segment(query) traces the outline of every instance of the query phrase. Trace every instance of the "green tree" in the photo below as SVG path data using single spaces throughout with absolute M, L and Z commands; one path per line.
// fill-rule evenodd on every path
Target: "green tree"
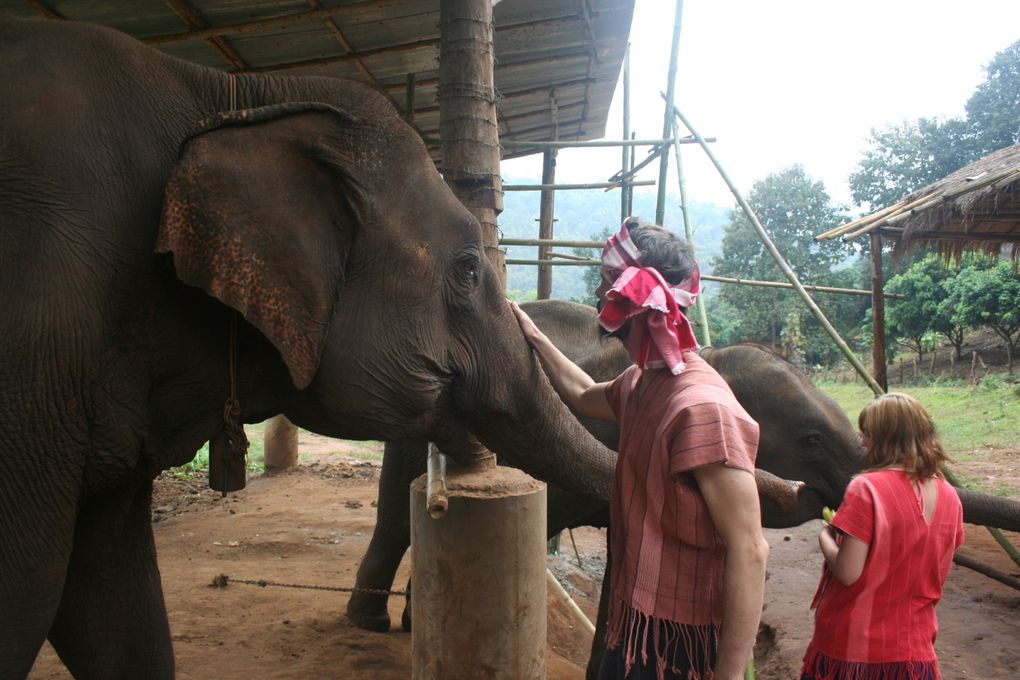
M 886 290 L 891 293 L 903 295 L 904 299 L 889 301 L 886 311 L 887 332 L 897 340 L 900 344 L 909 348 L 917 354 L 919 361 L 930 347 L 930 338 L 933 333 L 931 321 L 938 303 L 946 295 L 942 286 L 920 267 L 913 266 L 905 272 L 892 277 L 887 283 Z
M 978 152 L 982 155 L 1020 142 L 1020 39 L 995 56 L 985 68 L 986 78 L 976 89 L 965 105 L 968 122 L 973 126 Z
M 921 118 L 879 130 L 873 129 L 867 147 L 849 181 L 852 195 L 856 204 L 872 210 L 895 203 L 909 193 L 930 184 L 993 151 L 1020 142 L 1020 40 L 996 55 L 985 69 L 985 79 L 966 102 L 966 117 L 947 119 Z
M 814 235 L 844 222 L 843 210 L 833 204 L 822 183 L 811 179 L 800 165 L 795 165 L 755 183 L 748 195 L 748 202 L 779 250 L 803 283 L 826 285 L 833 279 L 833 266 L 846 260 L 851 251 L 849 245 L 839 240 L 815 243 Z M 737 314 L 739 325 L 732 339 L 758 341 L 778 346 L 785 320 L 792 311 L 802 322 L 802 334 L 810 334 L 810 325 L 817 323 L 805 312 L 802 302 L 792 290 L 730 285 L 725 285 L 719 297 Z M 720 255 L 712 260 L 713 273 L 726 277 L 778 281 L 786 280 L 742 211 L 735 209 L 724 232 Z
M 950 301 L 950 291 L 957 274 L 956 270 L 948 268 L 942 258 L 934 254 L 930 254 L 911 265 L 906 271 L 891 278 L 885 288 L 889 292 L 904 295 L 906 299 L 890 301 L 887 308 L 888 332 L 897 337 L 921 356 L 928 347 L 928 335 L 933 332 L 941 335 L 954 346 L 956 357 L 960 359 L 964 336 L 967 326 Z
M 874 210 L 895 203 L 911 192 L 928 185 L 979 158 L 981 154 L 974 141 L 972 127 L 968 122 L 960 119 L 945 120 L 921 118 L 916 121 L 889 126 L 881 130 L 872 129 L 867 149 L 863 153 L 857 167 L 849 176 L 849 184 L 854 202 Z
M 1020 274 L 1014 271 L 1011 263 L 1001 262 L 990 268 L 969 267 L 961 270 L 950 287 L 949 304 L 955 311 L 961 321 L 969 326 L 985 326 L 998 335 L 1006 344 L 1009 373 L 1013 372 L 1013 359 L 1020 336 Z

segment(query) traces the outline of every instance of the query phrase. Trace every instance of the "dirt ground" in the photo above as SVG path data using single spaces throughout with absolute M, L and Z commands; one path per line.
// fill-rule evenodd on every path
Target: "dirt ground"
M 252 478 L 246 489 L 222 499 L 200 480 L 183 480 L 166 475 L 158 481 L 153 516 L 162 577 L 177 660 L 177 677 L 183 680 L 318 679 L 407 679 L 411 670 L 411 636 L 398 626 L 404 598 L 391 597 L 390 612 L 395 627 L 387 634 L 370 633 L 351 626 L 344 612 L 348 595 L 344 592 L 235 584 L 222 588 L 209 587 L 214 577 L 350 588 L 374 524 L 379 465 L 350 459 L 346 443 L 301 434 L 302 466 L 289 473 Z M 945 679 L 1020 677 L 1020 593 L 973 571 L 954 565 L 938 610 L 941 629 L 937 644 Z M 812 619 L 808 607 L 821 567 L 815 538 L 820 525 L 813 522 L 795 529 L 766 530 L 771 551 L 765 607 L 756 655 L 759 680 L 793 679 L 811 633 Z M 549 557 L 549 565 L 590 619 L 594 619 L 606 551 L 603 531 L 587 528 L 563 535 L 560 555 Z M 549 595 L 547 668 L 549 680 L 582 679 L 591 639 L 557 599 Z M 994 476 L 998 484 L 1013 487 L 1020 501 L 1020 451 L 992 451 L 973 469 L 958 465 L 959 473 Z M 970 526 L 962 552 L 1017 578 L 1020 572 L 983 528 Z M 33 680 L 56 680 L 70 677 L 47 644 L 29 677 Z M 398 590 L 406 583 L 409 558 L 405 558 L 395 585 Z M 1020 534 L 1011 534 L 1010 541 L 1020 546 Z

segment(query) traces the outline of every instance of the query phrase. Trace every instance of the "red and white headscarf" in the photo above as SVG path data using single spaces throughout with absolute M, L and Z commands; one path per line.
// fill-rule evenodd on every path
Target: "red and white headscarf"
M 670 285 L 656 268 L 641 266 L 641 252 L 631 239 L 628 224 L 634 218 L 628 218 L 621 226 L 619 233 L 608 239 L 602 253 L 601 273 L 603 280 L 611 285 L 598 319 L 606 330 L 614 332 L 631 320 L 628 342 L 628 349 L 631 359 L 641 368 L 668 368 L 675 376 L 684 370 L 683 352 L 697 350 L 698 346 L 690 322 L 681 310 L 693 306 L 700 291 L 700 273 L 697 267 L 689 278 L 676 285 Z

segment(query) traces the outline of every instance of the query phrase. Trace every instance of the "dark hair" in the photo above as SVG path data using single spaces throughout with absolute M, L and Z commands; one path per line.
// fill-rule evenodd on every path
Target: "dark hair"
M 939 440 L 933 419 L 917 399 L 907 394 L 892 392 L 879 396 L 863 408 L 858 419 L 859 428 L 871 441 L 865 455 L 865 468 L 877 468 L 899 465 L 912 480 L 924 480 L 938 475 L 940 465 L 948 459 Z
M 669 284 L 677 285 L 691 276 L 697 266 L 693 247 L 678 235 L 660 226 L 642 221 L 638 218 L 630 217 L 626 222 L 632 241 L 642 253 L 642 266 L 655 268 Z

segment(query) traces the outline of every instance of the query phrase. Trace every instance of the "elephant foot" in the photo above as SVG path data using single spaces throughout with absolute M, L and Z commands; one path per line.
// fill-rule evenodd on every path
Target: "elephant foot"
M 356 626 L 362 629 L 374 632 L 385 633 L 390 630 L 391 622 L 388 613 L 384 607 L 382 612 L 374 611 L 368 611 L 351 606 L 352 602 L 348 602 L 347 614 L 350 621 Z

